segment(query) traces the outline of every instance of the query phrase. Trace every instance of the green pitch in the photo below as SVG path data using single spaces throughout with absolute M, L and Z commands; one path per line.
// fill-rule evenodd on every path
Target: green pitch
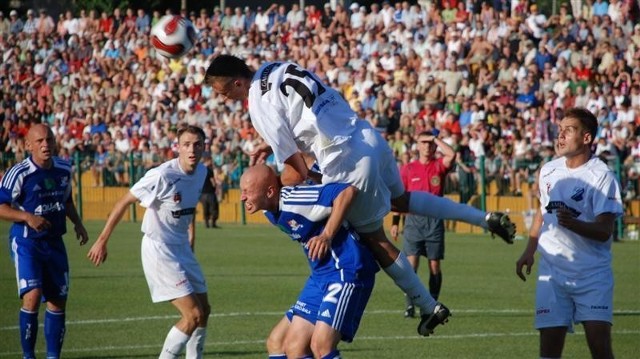
M 434 337 L 424 338 L 416 334 L 417 319 L 403 319 L 403 296 L 384 273 L 379 274 L 376 286 L 354 343 L 340 345 L 344 358 L 537 358 L 538 334 L 532 327 L 533 317 L 534 275 L 525 284 L 515 276 L 515 263 L 526 243 L 520 240 L 511 246 L 489 236 L 457 235 L 448 233 L 446 258 L 443 263 L 444 283 L 440 299 L 451 309 L 453 316 L 445 326 L 437 327 Z M 299 247 L 274 228 L 266 226 L 223 225 L 222 230 L 198 227 L 196 252 L 208 281 L 212 312 L 204 355 L 209 358 L 266 358 L 264 340 L 271 328 L 295 299 L 308 274 L 307 265 Z M 67 332 L 63 353 L 65 358 L 156 358 L 168 330 L 177 319 L 177 313 L 169 303 L 152 304 L 140 264 L 140 224 L 121 223 L 111 239 L 108 261 L 97 269 L 85 257 L 103 223 L 89 221 L 90 243 L 83 247 L 78 246 L 73 235 L 68 235 L 66 239 L 71 265 L 71 286 L 67 314 Z M 613 244 L 615 274 L 616 278 L 613 336 L 614 350 L 617 358 L 638 358 L 640 350 L 640 241 L 628 241 Z M 17 321 L 19 304 L 14 273 L 5 239 L 0 249 L 0 358 L 18 358 L 20 354 Z M 564 358 L 590 358 L 581 326 L 576 326 L 576 334 L 568 335 Z M 44 347 L 41 315 L 37 352 L 41 357 Z M 420 271 L 423 282 L 429 283 L 425 260 Z M 7 224 L 3 222 L 0 226 L 1 237 L 7 238 Z

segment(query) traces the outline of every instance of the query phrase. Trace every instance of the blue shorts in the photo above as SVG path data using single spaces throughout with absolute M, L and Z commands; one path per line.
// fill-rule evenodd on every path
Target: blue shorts
M 51 299 L 66 299 L 69 286 L 69 269 L 67 253 L 62 239 L 32 239 L 15 237 L 11 239 L 11 254 L 15 265 L 19 296 L 22 298 L 24 294 L 36 288 L 41 288 L 43 293 L 42 301 L 45 302 Z
M 299 316 L 315 325 L 316 321 L 323 321 L 340 333 L 342 341 L 351 342 L 355 335 L 374 286 L 375 282 L 375 273 L 370 276 L 351 282 L 327 279 L 326 280 L 311 276 L 307 281 L 296 302 L 285 315 L 291 321 L 294 315 Z

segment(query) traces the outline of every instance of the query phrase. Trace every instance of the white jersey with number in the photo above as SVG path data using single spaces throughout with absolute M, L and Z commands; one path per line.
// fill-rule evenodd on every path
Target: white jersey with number
M 198 164 L 193 174 L 187 174 L 180 168 L 178 159 L 172 159 L 149 171 L 129 190 L 140 202 L 142 206 L 146 208 L 142 225 L 142 232 L 149 238 L 170 244 L 188 242 L 188 228 L 193 219 L 207 172 L 206 168 L 202 163 Z
M 541 209 L 543 216 L 543 224 L 539 237 L 538 250 L 544 260 L 559 273 L 570 278 L 579 278 L 610 269 L 611 261 L 611 238 L 604 243 L 584 237 L 558 225 L 556 211 L 561 207 L 569 209 L 578 220 L 593 222 L 597 216 L 607 212 L 620 216 L 623 212 L 619 183 L 613 173 L 604 162 L 594 156 L 586 164 L 574 169 L 566 168 L 566 159 L 562 157 L 546 163 L 541 169 L 539 180 Z
M 308 153 L 314 154 L 323 174 L 330 174 L 334 172 L 334 162 L 338 156 L 343 156 L 349 149 L 346 143 L 356 129 L 357 115 L 338 92 L 324 83 L 315 75 L 293 63 L 281 62 L 265 63 L 256 73 L 252 81 L 248 97 L 251 120 L 257 131 L 273 150 L 277 162 L 282 163 L 299 150 Z

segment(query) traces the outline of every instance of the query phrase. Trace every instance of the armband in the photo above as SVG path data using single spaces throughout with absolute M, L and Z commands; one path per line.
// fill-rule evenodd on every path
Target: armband
M 399 225 L 400 221 L 400 215 L 396 214 L 395 213 L 392 217 L 392 225 L 396 226 Z

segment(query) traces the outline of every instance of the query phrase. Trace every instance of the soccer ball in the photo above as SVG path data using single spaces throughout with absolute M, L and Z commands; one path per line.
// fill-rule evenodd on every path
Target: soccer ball
M 156 52 L 165 57 L 174 59 L 183 56 L 196 44 L 197 36 L 195 28 L 189 20 L 178 15 L 164 15 L 152 28 L 150 34 L 150 40 L 151 44 L 156 50 Z

